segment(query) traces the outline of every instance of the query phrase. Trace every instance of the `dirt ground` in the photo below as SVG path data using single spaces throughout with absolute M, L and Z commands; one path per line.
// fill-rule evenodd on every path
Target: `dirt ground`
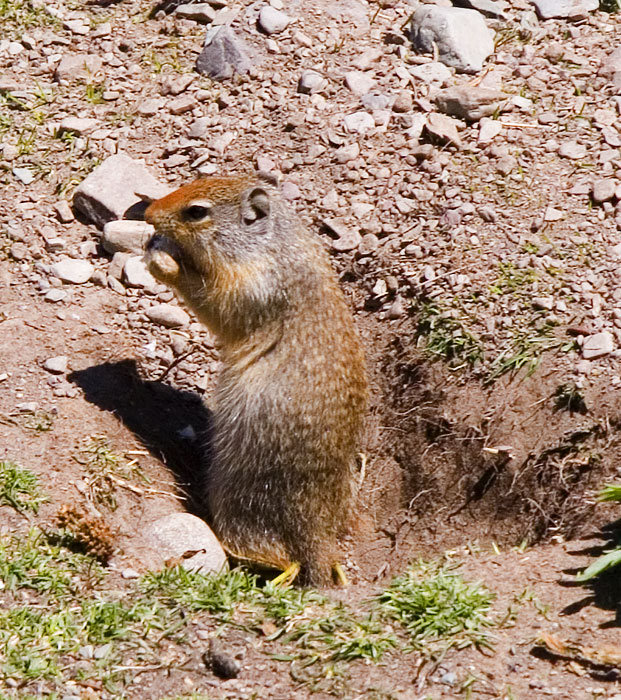
M 98 439 L 134 468 L 116 481 L 109 503 L 96 506 L 115 532 L 115 553 L 109 565 L 114 577 L 129 567 L 143 573 L 151 564 L 141 533 L 152 520 L 183 509 L 199 513 L 200 439 L 209 422 L 209 400 L 218 371 L 213 339 L 194 321 L 175 331 L 151 322 L 144 313 L 154 303 L 175 303 L 169 291 L 134 288 L 115 278 L 98 229 L 79 214 L 62 223 L 55 208 L 102 159 L 118 151 L 142 160 L 163 183 L 180 184 L 197 175 L 197 159 L 222 173 L 265 167 L 267 159 L 289 188 L 290 203 L 329 248 L 365 343 L 373 391 L 364 451 L 366 462 L 355 527 L 343 544 L 351 587 L 334 595 L 357 606 L 415 561 L 449 555 L 468 580 L 479 580 L 495 594 L 493 647 L 486 651 L 452 649 L 433 664 L 414 653 L 391 653 L 378 665 L 356 662 L 341 690 L 312 689 L 271 656 L 277 645 L 234 630 L 225 642 L 244 657 L 242 674 L 226 682 L 202 671 L 143 674 L 128 697 L 157 699 L 190 689 L 216 698 L 506 698 L 564 698 L 574 700 L 621 697 L 620 593 L 618 574 L 587 588 L 574 585 L 574 576 L 615 539 L 618 508 L 596 504 L 595 493 L 603 484 L 621 478 L 619 241 L 621 234 L 621 190 L 601 203 L 593 199 L 593 183 L 604 177 L 621 187 L 621 97 L 602 67 L 621 38 L 621 14 L 596 11 L 574 20 L 538 21 L 528 1 L 509 2 L 504 19 L 487 19 L 496 32 L 496 50 L 483 74 L 495 74 L 503 90 L 528 102 L 503 116 L 503 132 L 490 144 L 480 142 L 478 122 L 460 125 L 461 146 L 411 134 L 416 115 L 435 113 L 434 96 L 440 87 L 476 79 L 454 73 L 441 85 L 413 79 L 407 69 L 426 64 L 410 50 L 404 27 L 414 8 L 408 1 L 283 3 L 294 22 L 284 33 L 268 37 L 255 28 L 260 3 L 237 2 L 230 22 L 259 58 L 250 74 L 217 84 L 193 71 L 206 27 L 163 11 L 153 17 L 143 3 L 0 3 L 7 40 L 0 40 L 0 131 L 2 142 L 0 209 L 0 456 L 36 473 L 50 497 L 35 522 L 49 525 L 62 504 L 93 503 L 93 477 L 84 471 L 84 451 Z M 376 93 L 393 97 L 409 93 L 405 110 L 374 115 L 378 127 L 365 136 L 344 131 L 341 117 L 360 108 L 360 97 L 344 87 L 343 76 L 369 50 Z M 62 84 L 53 77 L 61 56 L 85 53 L 103 56 L 102 73 Z M 96 274 L 85 284 L 64 284 L 50 266 L 65 257 L 91 261 Z M 97 119 L 98 133 L 59 138 L 58 125 L 66 115 Z M 354 249 L 339 250 L 325 224 L 334 220 L 364 237 Z M 318 96 L 298 93 L 300 71 L 319 70 L 328 85 Z M 27 521 L 8 507 L 0 507 L 1 532 L 23 532 Z M 176 111 L 169 86 L 190 75 L 194 77 L 180 93 L 194 99 L 188 110 Z M 590 361 L 585 339 L 608 332 L 614 347 Z M 198 139 L 186 137 L 192 123 L 207 116 L 208 132 Z M 360 155 L 343 162 L 335 150 L 356 143 Z M 66 356 L 66 370 L 50 372 L 45 362 Z M 564 156 L 568 145 L 584 151 L 578 158 Z M 552 638 L 572 643 L 555 653 Z M 19 168 L 28 170 L 34 180 L 24 185 Z

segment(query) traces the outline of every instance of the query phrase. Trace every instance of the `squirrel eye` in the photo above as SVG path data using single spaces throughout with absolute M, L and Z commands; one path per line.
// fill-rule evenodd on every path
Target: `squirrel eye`
M 199 221 L 204 218 L 210 213 L 210 209 L 208 207 L 200 205 L 191 205 L 183 211 L 184 218 L 194 221 Z

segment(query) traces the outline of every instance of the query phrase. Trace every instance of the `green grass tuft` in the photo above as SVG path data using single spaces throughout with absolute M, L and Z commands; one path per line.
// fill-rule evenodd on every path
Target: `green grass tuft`
M 0 504 L 9 505 L 22 513 L 29 511 L 38 514 L 39 506 L 48 499 L 39 487 L 39 479 L 35 474 L 11 461 L 0 461 Z
M 387 590 L 378 597 L 377 603 L 388 616 L 402 624 L 409 633 L 414 646 L 420 648 L 425 641 L 450 640 L 451 645 L 464 646 L 471 644 L 485 646 L 490 644 L 482 629 L 492 624 L 487 616 L 494 596 L 478 583 L 472 584 L 464 582 L 461 576 L 445 567 L 435 569 L 430 565 L 420 563 L 412 566 L 404 575 L 395 578 Z
M 182 606 L 191 612 L 206 611 L 230 620 L 237 604 L 256 595 L 256 577 L 241 570 L 225 571 L 218 574 L 205 575 L 198 572 L 189 571 L 181 566 L 146 574 L 140 581 L 140 587 L 144 594 L 158 598 L 167 604 L 173 603 Z
M 479 339 L 468 330 L 462 321 L 446 314 L 436 305 L 429 303 L 423 306 L 418 317 L 417 334 L 418 338 L 423 341 L 423 346 L 426 353 L 444 361 L 453 369 L 460 369 L 464 367 L 473 367 L 483 359 L 483 347 Z

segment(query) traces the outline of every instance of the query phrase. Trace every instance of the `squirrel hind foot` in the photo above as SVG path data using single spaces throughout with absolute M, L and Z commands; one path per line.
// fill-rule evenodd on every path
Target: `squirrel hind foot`
M 293 562 L 280 574 L 273 579 L 272 579 L 271 583 L 276 586 L 283 586 L 283 587 L 291 585 L 297 578 L 301 568 L 299 562 Z

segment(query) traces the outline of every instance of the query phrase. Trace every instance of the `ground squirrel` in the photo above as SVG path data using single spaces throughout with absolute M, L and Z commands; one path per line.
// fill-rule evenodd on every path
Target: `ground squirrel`
M 245 177 L 216 177 L 197 180 L 150 204 L 144 218 L 155 227 L 155 234 L 147 246 L 147 266 L 155 278 L 173 287 L 218 340 L 222 369 L 217 386 L 212 444 L 213 462 L 208 471 L 206 494 L 214 531 L 233 556 L 289 571 L 299 568 L 305 584 L 326 585 L 338 568 L 337 535 L 345 529 L 353 496 L 355 457 L 367 403 L 367 383 L 363 350 L 350 312 L 320 240 L 308 232 L 283 201 L 273 179 L 260 175 Z

